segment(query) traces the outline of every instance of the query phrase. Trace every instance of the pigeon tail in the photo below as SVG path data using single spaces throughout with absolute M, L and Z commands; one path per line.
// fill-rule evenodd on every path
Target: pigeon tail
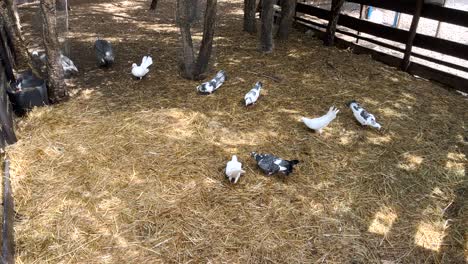
M 299 163 L 299 160 L 292 160 L 288 161 L 288 163 L 286 167 L 287 168 L 285 172 L 283 173 L 287 176 L 291 173 L 292 173 L 294 168 L 293 166 Z
M 147 68 L 151 65 L 152 65 L 153 61 L 151 57 L 149 56 L 144 56 L 142 60 L 141 67 L 142 67 L 146 69 Z

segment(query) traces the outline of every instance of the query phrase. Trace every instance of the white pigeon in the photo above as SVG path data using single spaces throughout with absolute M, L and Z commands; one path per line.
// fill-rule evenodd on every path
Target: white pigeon
M 244 98 L 246 106 L 248 106 L 253 104 L 256 102 L 260 95 L 260 91 L 262 87 L 262 82 L 258 81 L 255 85 L 245 96 Z
M 132 64 L 132 69 L 131 71 L 132 75 L 140 79 L 148 73 L 149 71 L 148 67 L 151 65 L 152 65 L 153 61 L 151 57 L 149 56 L 144 56 L 142 60 L 141 65 L 139 66 L 135 63 Z
M 302 117 L 302 120 L 307 127 L 314 130 L 320 134 L 322 133 L 322 129 L 328 125 L 329 123 L 335 119 L 337 114 L 339 110 L 333 106 L 331 106 L 326 114 L 320 117 L 311 119 L 311 118 Z
M 230 182 L 236 184 L 239 179 L 241 175 L 242 174 L 246 172 L 243 170 L 242 169 L 242 165 L 239 161 L 238 163 L 237 156 L 235 155 L 233 155 L 231 161 L 230 161 L 227 163 L 225 172 Z
M 213 79 L 207 82 L 200 84 L 202 85 L 197 86 L 197 91 L 203 94 L 210 94 L 217 90 L 224 82 L 226 79 L 226 75 L 224 71 L 222 70 L 220 71 L 219 71 Z
M 361 125 L 366 126 L 366 125 L 371 126 L 378 129 L 381 129 L 381 124 L 377 123 L 375 117 L 364 109 L 354 100 L 350 102 L 349 101 L 348 105 L 351 109 L 353 112 L 354 116 Z

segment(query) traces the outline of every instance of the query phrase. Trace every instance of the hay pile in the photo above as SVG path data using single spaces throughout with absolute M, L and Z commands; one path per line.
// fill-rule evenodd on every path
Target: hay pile
M 146 12 L 148 1 L 75 1 L 71 15 L 73 36 L 71 48 L 81 74 L 71 82 L 77 92 L 70 101 L 53 107 L 37 109 L 20 122 L 17 132 L 21 141 L 7 150 L 12 162 L 12 178 L 17 211 L 24 216 L 16 225 L 17 263 L 189 263 L 460 263 L 464 261 L 463 220 L 467 215 L 463 192 L 466 187 L 466 157 L 462 150 L 467 100 L 430 82 L 417 79 L 378 63 L 365 56 L 356 56 L 346 51 L 323 47 L 319 41 L 295 31 L 289 42 L 277 43 L 275 54 L 261 55 L 256 51 L 257 39 L 241 31 L 242 23 L 241 1 L 221 1 L 217 45 L 216 68 L 226 70 L 230 78 L 213 96 L 198 96 L 195 92 L 196 83 L 177 77 L 177 31 L 174 27 L 170 1 L 161 1 L 156 15 Z M 254 150 L 302 160 L 297 169 L 289 178 L 263 176 L 247 153 Z M 114 41 L 116 65 L 108 71 L 96 69 L 91 47 L 96 34 Z M 355 98 L 377 116 L 385 128 L 383 132 L 361 128 L 343 103 Z M 337 118 L 319 137 L 299 122 L 300 116 L 322 115 L 332 104 L 342 109 Z M 129 73 L 131 63 L 150 51 L 155 62 L 148 77 L 141 81 L 131 80 Z M 223 174 L 224 165 L 236 153 L 248 172 L 236 185 L 230 185 Z M 264 82 L 265 93 L 254 108 L 244 109 L 241 99 L 257 80 Z M 23 10 L 25 21 L 34 8 Z

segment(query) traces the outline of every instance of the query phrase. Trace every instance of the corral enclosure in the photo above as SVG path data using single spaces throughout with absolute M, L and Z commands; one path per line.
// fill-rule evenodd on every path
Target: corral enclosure
M 73 89 L 73 97 L 63 104 L 36 109 L 18 123 L 17 134 L 19 141 L 7 149 L 12 165 L 12 185 L 19 219 L 15 222 L 17 263 L 291 263 L 464 263 L 467 259 L 467 212 L 466 143 L 467 97 L 375 61 L 369 56 L 324 46 L 321 40 L 298 31 L 293 32 L 288 41 L 277 42 L 273 54 L 258 53 L 258 37 L 242 32 L 242 0 L 219 0 L 215 40 L 216 56 L 210 75 L 223 68 L 230 78 L 216 93 L 208 96 L 197 95 L 195 89 L 199 82 L 183 80 L 178 74 L 178 28 L 174 25 L 174 1 L 161 0 L 155 13 L 147 11 L 149 1 L 97 1 L 75 0 L 69 15 L 70 27 L 68 34 L 70 54 L 80 69 L 79 75 L 67 82 Z M 249 155 L 252 150 L 302 161 L 290 177 L 263 176 Z M 115 66 L 107 70 L 97 69 L 92 46 L 96 36 L 110 40 L 117 54 Z M 359 127 L 345 103 L 357 99 L 384 125 L 382 131 Z M 333 104 L 342 110 L 321 136 L 307 129 L 300 121 L 300 116 L 321 116 Z M 41 34 L 34 21 L 37 3 L 20 6 L 20 13 L 27 36 L 34 40 Z M 225 162 L 237 154 L 247 172 L 236 185 L 229 184 L 224 175 Z M 155 61 L 148 76 L 140 81 L 133 80 L 129 74 L 131 63 L 150 53 Z M 241 99 L 256 81 L 264 82 L 264 90 L 257 106 L 245 108 Z

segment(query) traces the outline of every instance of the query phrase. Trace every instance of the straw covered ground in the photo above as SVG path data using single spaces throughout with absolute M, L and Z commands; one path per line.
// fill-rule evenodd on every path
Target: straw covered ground
M 262 55 L 257 51 L 258 37 L 242 32 L 242 0 L 220 0 L 214 64 L 210 75 L 223 68 L 230 78 L 214 95 L 206 96 L 196 95 L 197 82 L 184 80 L 177 75 L 178 30 L 174 25 L 174 1 L 161 0 L 156 13 L 146 11 L 150 1 L 72 1 L 71 22 L 71 55 L 81 72 L 69 82 L 74 94 L 68 102 L 51 107 L 36 109 L 18 123 L 19 142 L 6 150 L 12 161 L 12 178 L 17 211 L 21 216 L 15 224 L 18 263 L 379 263 L 463 263 L 467 258 L 467 216 L 466 140 L 467 98 L 430 82 L 412 77 L 363 56 L 352 55 L 349 51 L 324 47 L 320 41 L 295 31 L 288 42 L 276 43 L 274 54 Z M 289 178 L 264 176 L 249 155 L 250 151 L 272 153 L 284 158 L 301 160 L 296 170 Z M 117 56 L 115 65 L 109 70 L 96 69 L 92 46 L 96 36 L 112 40 Z M 375 115 L 385 128 L 380 132 L 359 126 L 344 103 L 355 98 Z M 299 120 L 302 115 L 311 117 L 324 114 L 333 104 L 342 110 L 320 137 L 307 129 Z M 236 185 L 229 184 L 223 173 L 226 161 L 237 153 L 247 172 Z M 150 53 L 155 61 L 148 76 L 139 82 L 129 75 L 131 63 Z M 265 90 L 257 105 L 247 110 L 242 104 L 242 97 L 258 81 L 263 81 Z M 28 37 L 34 36 L 34 14 L 38 7 L 34 4 L 20 9 Z

